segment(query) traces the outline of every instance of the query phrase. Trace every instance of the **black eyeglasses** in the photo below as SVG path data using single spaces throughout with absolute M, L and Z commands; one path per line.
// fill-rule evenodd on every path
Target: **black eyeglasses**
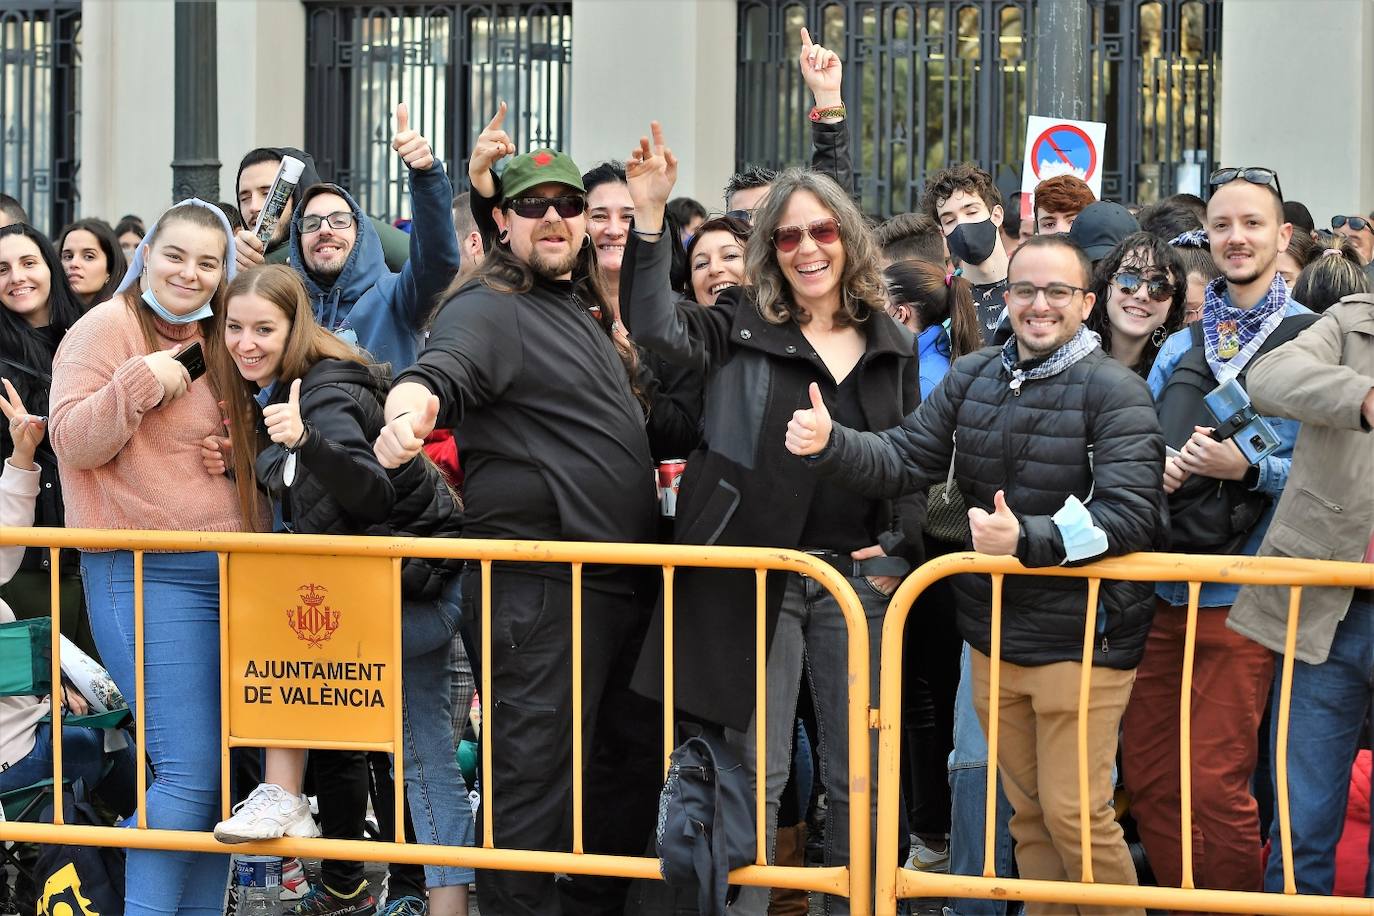
M 300 230 L 302 234 L 316 233 L 326 221 L 331 228 L 342 230 L 354 225 L 355 219 L 353 213 L 345 211 L 336 211 L 325 216 L 313 215 L 303 216 L 300 221 Z
M 1209 185 L 1215 187 L 1223 185 L 1238 179 L 1242 179 L 1250 183 L 1264 186 L 1271 187 L 1279 197 L 1283 198 L 1278 176 L 1274 170 L 1263 167 L 1227 167 L 1215 170 L 1210 176 Z
M 537 219 L 543 217 L 551 206 L 560 218 L 569 219 L 586 211 L 585 197 L 577 195 L 555 197 L 525 197 L 513 198 L 507 201 L 507 208 L 513 211 L 519 216 L 529 219 Z
M 1333 230 L 1348 226 L 1353 231 L 1359 232 L 1371 227 L 1370 221 L 1364 218 L 1351 216 L 1337 215 L 1332 217 L 1331 222 L 1331 227 Z
M 772 234 L 772 245 L 780 252 L 790 252 L 799 247 L 803 235 L 808 235 L 818 244 L 832 244 L 840 239 L 840 230 L 838 221 L 832 217 L 815 221 L 806 226 L 785 226 L 777 228 Z
M 1136 272 L 1130 271 L 1121 271 L 1113 276 L 1111 282 L 1116 285 L 1127 295 L 1135 295 L 1142 285 L 1146 286 L 1148 298 L 1156 302 L 1164 302 L 1170 300 L 1174 294 L 1176 288 L 1163 276 L 1158 275 L 1153 277 L 1147 278 Z
M 1043 292 L 1047 303 L 1054 308 L 1063 309 L 1069 306 L 1077 293 L 1086 293 L 1088 290 L 1065 283 L 1053 282 L 1040 287 L 1027 280 L 1008 284 L 1004 296 L 1007 303 L 1019 306 L 1027 306 L 1033 304 L 1038 294 Z

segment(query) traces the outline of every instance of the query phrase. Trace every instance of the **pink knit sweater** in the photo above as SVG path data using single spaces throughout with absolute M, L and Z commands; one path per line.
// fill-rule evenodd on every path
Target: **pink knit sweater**
M 143 359 L 148 350 L 137 321 L 121 297 L 93 308 L 68 331 L 56 354 L 52 372 L 49 435 L 61 469 L 66 527 L 199 531 L 242 531 L 243 527 L 234 486 L 226 476 L 209 476 L 202 463 L 200 442 L 210 434 L 222 434 L 221 412 L 207 376 L 194 381 L 185 395 L 159 408 L 163 389 Z M 201 340 L 199 324 L 174 325 L 155 319 L 162 348 Z

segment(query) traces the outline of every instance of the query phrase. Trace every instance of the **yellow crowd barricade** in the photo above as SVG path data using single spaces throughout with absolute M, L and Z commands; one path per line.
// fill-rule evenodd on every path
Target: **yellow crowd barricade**
M 1295 916 L 1374 916 L 1374 900 L 1297 894 L 1292 870 L 1290 818 L 1287 783 L 1287 749 L 1293 667 L 1302 587 L 1325 586 L 1374 588 L 1374 564 L 1277 558 L 1136 554 L 1077 567 L 1024 568 L 1015 558 L 959 553 L 936 558 L 911 574 L 892 597 L 884 624 L 880 661 L 878 808 L 875 892 L 877 916 L 895 916 L 899 899 L 922 897 L 967 897 L 1079 905 Z M 996 875 L 993 864 L 996 804 L 986 804 L 983 876 L 925 873 L 903 868 L 898 860 L 898 807 L 900 803 L 902 635 L 914 600 L 930 585 L 949 576 L 969 573 L 989 575 L 992 579 L 990 697 L 998 697 L 1001 660 L 1002 586 L 1007 574 L 1087 579 L 1087 600 L 1078 720 L 1079 817 L 1083 872 L 1079 882 L 1017 879 Z M 1087 709 L 1099 587 L 1103 579 L 1190 583 L 1180 708 L 1181 740 L 1183 888 L 1168 888 L 1094 884 L 1089 830 Z M 1280 837 L 1284 854 L 1285 893 L 1277 894 L 1197 889 L 1193 888 L 1190 742 L 1190 705 L 1199 593 L 1204 581 L 1290 587 L 1289 615 L 1281 673 L 1276 770 Z M 999 712 L 995 702 L 988 710 L 988 764 L 986 798 L 996 798 Z
M 551 542 L 29 528 L 0 530 L 0 545 L 48 548 L 52 581 L 52 669 L 60 668 L 59 549 L 66 548 L 133 551 L 136 694 L 143 696 L 144 605 L 142 572 L 144 552 L 215 552 L 219 558 L 221 609 L 222 813 L 227 818 L 230 747 L 299 747 L 393 752 L 397 782 L 402 781 L 400 568 L 403 558 L 462 559 L 479 563 L 483 586 L 481 656 L 490 659 L 492 563 L 568 563 L 572 571 L 572 639 L 573 833 L 571 850 L 558 852 L 496 848 L 493 841 L 492 788 L 502 775 L 492 772 L 490 742 L 483 741 L 482 847 L 468 848 L 406 843 L 402 834 L 404 792 L 396 792 L 396 842 L 290 838 L 225 846 L 207 832 L 156 830 L 147 826 L 145 776 L 138 779 L 136 829 L 63 824 L 61 729 L 54 729 L 53 768 L 55 799 L 52 823 L 0 822 L 0 841 L 296 856 L 652 879 L 660 878 L 657 859 L 586 853 L 583 844 L 583 806 L 581 683 L 582 570 L 585 564 L 660 566 L 664 584 L 664 764 L 674 746 L 673 616 L 691 609 L 674 608 L 672 583 L 677 568 L 753 569 L 756 578 L 757 864 L 732 871 L 731 883 L 803 889 L 851 898 L 854 916 L 872 913 L 868 636 L 864 610 L 846 579 L 835 568 L 807 554 L 784 549 Z M 766 865 L 765 819 L 766 576 L 769 571 L 798 573 L 816 580 L 833 595 L 843 612 L 847 629 L 851 855 L 849 866 L 814 868 Z M 309 666 L 285 657 L 277 640 L 299 640 L 323 650 L 309 660 L 358 683 L 328 704 L 308 702 L 320 688 Z M 480 688 L 485 729 L 497 713 L 491 700 L 491 666 L 483 664 Z M 145 704 L 135 703 L 136 747 L 145 748 Z M 60 692 L 53 690 L 53 721 L 61 721 Z

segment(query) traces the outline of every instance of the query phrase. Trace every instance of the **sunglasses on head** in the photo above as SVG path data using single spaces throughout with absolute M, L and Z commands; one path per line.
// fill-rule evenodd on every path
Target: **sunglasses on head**
M 1263 167 L 1228 167 L 1215 170 L 1210 176 L 1209 184 L 1212 188 L 1224 185 L 1238 179 L 1244 180 L 1250 183 L 1272 188 L 1279 197 L 1283 198 L 1278 176 L 1274 170 Z
M 840 230 L 838 221 L 832 217 L 815 221 L 806 226 L 785 226 L 777 228 L 771 235 L 772 245 L 780 252 L 790 252 L 798 248 L 804 234 L 818 244 L 832 244 L 840 239 Z
M 1112 276 L 1112 283 L 1119 287 L 1123 293 L 1134 296 L 1141 286 L 1145 284 L 1148 298 L 1156 302 L 1164 302 L 1170 300 L 1175 292 L 1175 288 L 1164 276 L 1158 276 L 1147 278 L 1134 271 L 1122 271 Z
M 1331 218 L 1331 227 L 1333 230 L 1348 226 L 1353 231 L 1359 232 L 1371 227 L 1371 222 L 1367 219 L 1361 217 L 1353 216 L 1336 215 Z
M 538 219 L 544 216 L 551 206 L 560 218 L 569 219 L 582 213 L 586 210 L 585 197 L 578 195 L 554 197 L 523 197 L 513 198 L 507 201 L 507 207 L 521 217 L 529 219 Z

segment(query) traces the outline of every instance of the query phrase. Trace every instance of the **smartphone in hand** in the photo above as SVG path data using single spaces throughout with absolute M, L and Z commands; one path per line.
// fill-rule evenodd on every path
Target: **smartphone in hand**
M 174 358 L 186 368 L 192 382 L 205 374 L 206 366 L 202 344 L 198 341 L 176 353 Z

